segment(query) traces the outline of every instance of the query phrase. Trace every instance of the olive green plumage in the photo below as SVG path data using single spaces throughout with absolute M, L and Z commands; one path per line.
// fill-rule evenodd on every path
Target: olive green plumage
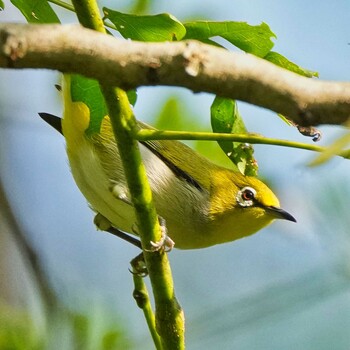
M 296 221 L 291 215 L 279 208 L 279 201 L 272 191 L 262 182 L 256 178 L 245 176 L 237 172 L 216 165 L 179 141 L 163 140 L 140 142 L 141 152 L 152 191 L 155 206 L 159 215 L 165 219 L 169 237 L 175 242 L 175 247 L 185 249 L 202 248 L 235 240 L 255 233 L 278 218 Z M 116 143 L 108 115 L 103 119 L 100 132 L 89 136 L 85 132 L 89 124 L 89 108 L 81 102 L 71 102 L 69 86 L 64 85 L 64 116 L 62 120 L 62 130 L 56 120 L 45 113 L 43 117 L 58 130 L 62 132 L 66 140 L 67 152 L 72 173 L 79 188 L 93 209 L 105 217 L 114 227 L 127 232 L 133 232 L 136 221 L 133 208 L 128 198 L 128 190 Z M 140 127 L 150 127 L 140 122 Z

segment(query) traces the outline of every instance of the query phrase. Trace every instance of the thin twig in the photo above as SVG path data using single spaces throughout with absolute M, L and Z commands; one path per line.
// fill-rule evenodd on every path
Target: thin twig
M 74 7 L 70 4 L 60 0 L 47 0 L 52 3 L 69 11 L 74 12 L 76 12 L 75 11 Z M 117 30 L 117 28 L 112 24 L 105 21 L 104 20 L 104 25 L 109 28 L 115 30 Z
M 272 145 L 307 150 L 317 152 L 323 152 L 327 150 L 327 148 L 310 144 L 286 140 L 270 138 L 255 134 L 228 134 L 222 133 L 200 132 L 175 131 L 142 129 L 135 132 L 135 138 L 140 141 L 155 140 L 213 140 L 217 141 L 221 140 L 254 144 Z M 350 160 L 350 150 L 344 150 L 335 154 L 333 154 Z
M 138 306 L 138 307 L 142 309 L 149 329 L 151 335 L 155 346 L 157 350 L 163 349 L 162 345 L 161 340 L 157 332 L 156 327 L 155 315 L 154 315 L 150 301 L 149 294 L 146 286 L 143 279 L 144 275 L 140 273 L 134 265 L 136 260 L 141 258 L 138 256 L 131 261 L 134 285 L 134 289 L 133 296 Z
M 161 232 L 156 211 L 152 201 L 152 195 L 145 168 L 142 162 L 138 142 L 133 138 L 131 127 L 136 125 L 136 120 L 131 108 L 126 92 L 115 85 L 111 85 L 100 79 L 101 88 L 108 109 L 109 115 L 128 186 L 131 201 L 134 207 L 144 256 L 152 287 L 156 308 L 156 321 L 157 329 L 162 345 L 167 349 L 184 349 L 184 319 L 182 310 L 175 297 L 173 281 L 167 255 L 163 252 L 152 252 L 148 251 L 150 243 L 159 241 L 161 237 Z M 107 37 L 97 4 L 95 0 L 72 0 L 80 23 L 86 27 L 99 31 L 101 39 Z M 96 33 L 90 31 L 91 35 Z

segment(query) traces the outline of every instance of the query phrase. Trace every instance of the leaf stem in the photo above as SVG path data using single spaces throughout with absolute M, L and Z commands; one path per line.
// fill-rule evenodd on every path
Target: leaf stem
M 224 141 L 229 141 L 246 143 L 272 145 L 307 150 L 317 152 L 323 152 L 328 148 L 315 145 L 292 141 L 280 139 L 269 138 L 256 134 L 230 134 L 222 133 L 200 132 L 175 131 L 142 129 L 134 131 L 134 138 L 140 141 L 155 140 L 201 140 Z M 336 153 L 336 155 L 350 160 L 350 150 L 346 150 Z
M 74 6 L 70 4 L 60 0 L 47 0 L 51 3 L 61 7 L 72 12 L 75 12 L 75 10 Z M 109 29 L 117 30 L 116 26 L 112 24 L 105 21 L 103 21 L 103 22 L 105 26 L 111 28 Z
M 73 6 L 79 20 L 80 24 L 87 28 L 93 29 L 97 31 L 102 33 L 106 33 L 100 13 L 96 0 L 72 0 Z
M 66 9 L 70 11 L 75 12 L 74 6 L 70 4 L 60 0 L 47 0 L 50 2 L 56 5 Z

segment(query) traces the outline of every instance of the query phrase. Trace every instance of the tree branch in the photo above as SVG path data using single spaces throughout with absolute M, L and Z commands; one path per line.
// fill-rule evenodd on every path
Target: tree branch
M 236 53 L 194 41 L 155 43 L 134 42 L 118 39 L 73 25 L 39 25 L 0 24 L 0 68 L 48 68 L 70 73 L 77 73 L 106 82 L 107 85 L 119 86 L 127 89 L 142 86 L 162 85 L 186 87 L 196 92 L 203 91 L 248 102 L 283 114 L 299 125 L 340 124 L 347 122 L 350 116 L 350 83 L 320 81 L 303 77 L 278 67 L 273 64 L 249 54 Z

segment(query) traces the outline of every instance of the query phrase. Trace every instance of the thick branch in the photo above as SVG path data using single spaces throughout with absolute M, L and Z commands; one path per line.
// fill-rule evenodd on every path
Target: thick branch
M 350 83 L 328 82 L 305 78 L 280 68 L 268 62 L 248 54 L 235 53 L 194 41 L 152 43 L 132 42 L 118 39 L 75 26 L 0 24 L 0 68 L 45 68 L 77 73 L 103 81 L 109 84 L 122 87 L 126 89 L 140 86 L 163 85 L 186 87 L 196 92 L 203 91 L 248 102 L 281 113 L 300 125 L 335 124 L 345 123 L 350 118 Z

